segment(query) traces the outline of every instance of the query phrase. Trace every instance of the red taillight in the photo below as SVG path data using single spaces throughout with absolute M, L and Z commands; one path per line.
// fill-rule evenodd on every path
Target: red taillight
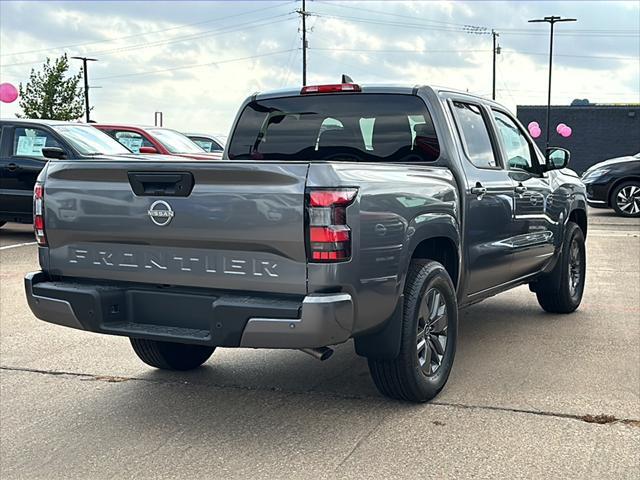
M 316 85 L 310 86 L 306 86 L 301 89 L 301 94 L 313 94 L 324 93 L 347 92 L 361 92 L 361 88 L 358 84 L 350 83 L 342 83 L 340 84 Z
M 34 232 L 37 244 L 41 246 L 46 246 L 47 242 L 44 227 L 44 188 L 42 183 L 36 183 L 34 187 L 33 213 L 34 215 Z
M 312 262 L 331 262 L 347 260 L 351 257 L 351 231 L 346 222 L 346 207 L 353 202 L 357 194 L 357 189 L 353 188 L 345 189 L 316 189 L 307 191 L 308 235 L 308 259 Z
M 312 207 L 320 207 L 343 206 L 351 203 L 357 193 L 357 189 L 345 189 L 341 190 L 317 190 L 309 192 L 309 205 Z

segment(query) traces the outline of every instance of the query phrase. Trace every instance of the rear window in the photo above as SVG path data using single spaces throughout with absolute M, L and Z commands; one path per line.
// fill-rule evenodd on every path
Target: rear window
M 379 162 L 433 162 L 439 157 L 440 148 L 431 117 L 424 102 L 418 96 L 390 94 L 336 94 L 302 96 L 279 98 L 251 102 L 243 110 L 234 131 L 228 153 L 230 159 L 245 160 L 323 160 Z

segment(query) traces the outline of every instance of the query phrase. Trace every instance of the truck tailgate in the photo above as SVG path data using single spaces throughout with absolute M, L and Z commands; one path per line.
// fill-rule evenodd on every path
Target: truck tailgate
M 304 195 L 308 163 L 229 162 L 83 161 L 56 161 L 49 164 L 45 186 L 45 226 L 49 247 L 49 272 L 54 275 L 172 285 L 282 293 L 304 294 L 307 290 L 306 262 L 304 232 Z

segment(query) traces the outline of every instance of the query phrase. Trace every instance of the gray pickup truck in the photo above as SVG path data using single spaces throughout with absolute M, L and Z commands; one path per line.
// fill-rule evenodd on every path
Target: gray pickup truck
M 410 401 L 429 401 L 443 388 L 452 368 L 456 347 L 458 309 L 527 283 L 544 310 L 555 313 L 572 313 L 581 302 L 585 279 L 586 198 L 583 183 L 567 166 L 568 151 L 552 147 L 542 155 L 520 123 L 500 104 L 464 93 L 433 87 L 368 87 L 344 83 L 253 95 L 242 104 L 221 162 L 165 161 L 111 157 L 51 161 L 41 175 L 34 194 L 35 228 L 42 271 L 27 274 L 25 284 L 30 309 L 41 320 L 89 331 L 130 337 L 134 351 L 146 363 L 156 368 L 184 370 L 200 367 L 218 347 L 300 349 L 322 360 L 331 355 L 331 346 L 353 339 L 357 353 L 367 358 L 374 382 L 383 395 Z

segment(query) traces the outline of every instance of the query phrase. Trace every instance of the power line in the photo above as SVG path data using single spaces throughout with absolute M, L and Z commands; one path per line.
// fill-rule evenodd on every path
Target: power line
M 283 50 L 243 57 L 235 58 L 200 64 L 195 64 L 177 67 L 173 67 L 164 69 L 126 74 L 122 74 L 100 77 L 96 78 L 96 80 L 105 80 L 109 79 L 129 77 L 151 75 L 159 73 L 195 68 L 207 66 L 212 66 L 246 60 L 276 55 L 290 52 L 291 48 L 286 50 Z
M 78 47 L 112 42 L 165 32 L 211 23 L 215 23 L 232 18 L 252 14 L 269 9 L 276 8 L 289 4 L 295 3 L 295 0 L 292 0 L 282 3 L 252 10 L 236 14 L 218 18 L 174 26 L 157 30 L 128 35 L 114 38 L 96 41 L 64 45 L 42 49 L 0 54 L 0 57 L 24 55 L 34 53 L 38 53 Z
M 369 12 L 372 13 L 406 19 L 416 20 L 415 16 L 404 15 L 388 12 L 384 12 L 379 10 L 369 9 L 358 6 L 357 11 Z M 425 19 L 421 19 L 420 22 L 440 24 L 444 25 L 460 27 L 468 27 L 473 25 L 464 24 L 435 20 Z M 354 8 L 349 6 L 338 4 L 334 4 L 330 2 L 323 2 L 323 5 L 328 5 L 332 7 L 338 7 L 349 10 L 353 13 Z M 483 28 L 487 29 L 487 27 L 478 27 Z
M 638 57 L 630 56 L 617 56 L 595 55 L 588 55 L 566 54 L 554 54 L 554 57 L 571 57 L 580 58 L 616 60 L 633 60 L 637 61 L 640 59 Z M 528 55 L 541 56 L 548 56 L 548 53 L 532 52 L 528 52 L 511 49 L 503 49 L 502 51 L 507 53 Z
M 319 50 L 324 51 L 344 52 L 355 53 L 399 53 L 404 54 L 413 53 L 420 54 L 443 53 L 486 53 L 491 51 L 491 49 L 463 49 L 437 50 L 425 48 L 421 49 L 370 49 L 348 48 L 313 47 L 308 49 L 315 51 Z M 554 54 L 554 57 L 570 57 L 596 59 L 627 60 L 638 60 L 638 57 L 628 56 L 585 55 L 563 54 Z M 548 53 L 520 51 L 513 49 L 505 49 L 500 46 L 500 52 L 505 52 L 515 54 L 542 56 L 548 56 Z
M 471 27 L 475 29 L 481 28 L 483 27 L 468 26 L 466 31 L 464 26 L 459 28 L 447 27 L 437 27 L 435 26 L 417 23 L 412 23 L 390 22 L 386 20 L 367 19 L 360 17 L 329 14 L 309 13 L 312 15 L 327 19 L 331 19 L 348 20 L 359 23 L 363 23 L 387 26 L 393 26 L 405 28 L 410 28 L 424 30 L 426 29 L 440 31 L 453 32 L 472 33 L 468 29 Z
M 277 15 L 264 19 L 252 21 L 221 28 L 188 35 L 168 40 L 149 42 L 108 50 L 104 50 L 93 52 L 92 55 L 108 55 L 165 45 L 221 35 L 238 31 L 243 30 L 248 26 L 255 28 L 259 28 L 290 20 L 288 17 L 294 13 L 289 11 L 289 13 Z M 2 68 L 25 65 L 36 65 L 44 62 L 45 60 L 31 62 L 22 62 L 10 64 L 0 65 Z M 269 21 L 279 17 L 286 17 L 276 21 Z
M 491 51 L 488 49 L 462 49 L 442 50 L 420 49 L 422 50 L 408 49 L 369 49 L 347 48 L 314 47 L 309 50 L 315 50 L 341 52 L 366 53 L 422 53 L 426 54 L 433 53 L 472 53 L 481 52 L 485 53 Z
M 480 26 L 433 20 L 416 18 L 415 16 L 404 15 L 365 8 L 358 6 L 357 11 L 369 12 L 382 15 L 412 20 L 412 25 L 423 25 L 432 29 L 444 31 L 464 31 L 470 34 L 469 30 L 477 30 L 485 34 L 490 34 L 490 28 L 485 26 Z M 640 30 L 634 29 L 573 29 L 569 32 L 558 32 L 557 35 L 564 36 L 640 36 Z M 495 27 L 495 30 L 515 35 L 522 34 L 531 34 L 536 36 L 545 35 L 533 29 L 515 28 L 501 28 Z M 362 17 L 350 17 L 333 14 L 316 13 L 316 15 L 328 17 L 358 19 L 369 22 L 378 21 L 383 21 L 380 19 L 369 19 Z M 350 10 L 352 12 L 357 9 L 348 6 L 323 2 L 323 5 L 328 5 L 332 7 L 337 7 Z M 429 23 L 443 24 L 443 27 L 435 28 Z

